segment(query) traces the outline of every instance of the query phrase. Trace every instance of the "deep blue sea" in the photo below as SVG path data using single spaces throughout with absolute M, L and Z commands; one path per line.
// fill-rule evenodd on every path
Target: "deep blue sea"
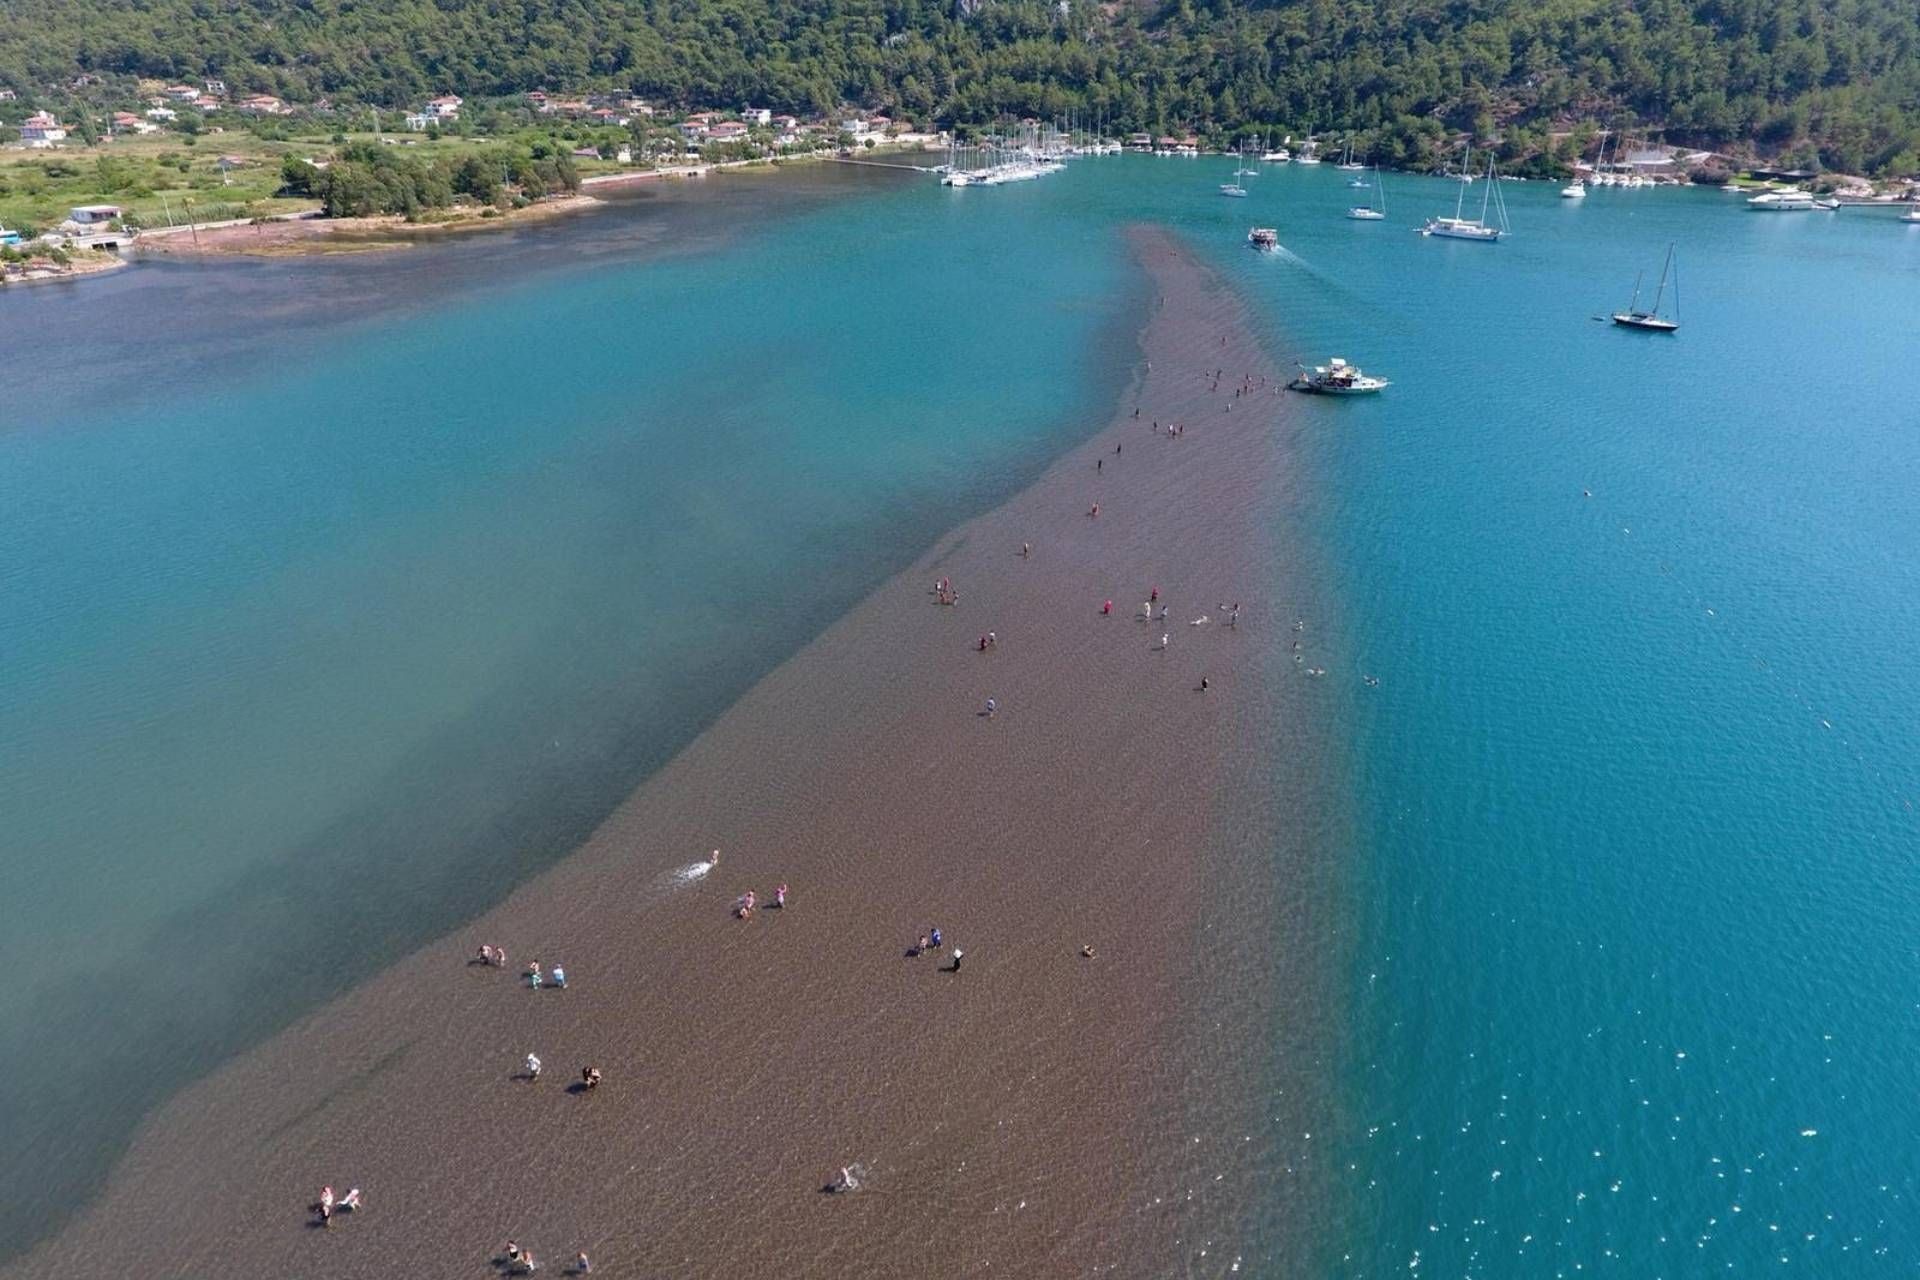
M 1142 303 L 1118 230 L 1136 218 L 1168 222 L 1248 295 L 1283 357 L 1346 356 L 1395 381 L 1379 399 L 1293 405 L 1303 504 L 1283 517 L 1323 611 L 1309 633 L 1343 785 L 1334 930 L 1337 1104 L 1311 1132 L 1263 1134 L 1254 1207 L 1224 1253 L 1260 1276 L 1911 1275 L 1920 1263 L 1920 931 L 1920 320 L 1920 231 L 1881 213 L 1755 215 L 1716 191 L 1600 191 L 1576 204 L 1544 184 L 1504 184 L 1515 234 L 1496 246 L 1422 239 L 1412 227 L 1454 203 L 1451 184 L 1389 174 L 1387 223 L 1346 221 L 1346 176 L 1326 166 L 1263 171 L 1245 201 L 1218 197 L 1232 162 L 1123 157 L 1004 189 L 948 191 L 914 176 L 838 168 L 637 197 L 587 219 L 404 253 L 337 260 L 150 264 L 77 286 L 0 295 L 0 340 L 37 357 L 0 365 L 0 1004 L 0 1239 L 18 1244 L 99 1176 L 141 1116 L 173 1088 L 484 906 L 553 860 L 751 683 L 949 527 L 1016 490 L 1111 411 Z M 1681 333 L 1659 338 L 1595 322 L 1678 245 Z M 1319 1179 L 1331 1216 L 1304 1225 L 1284 1212 L 1292 1178 Z M 1283 253 L 1246 251 L 1251 223 L 1278 227 Z

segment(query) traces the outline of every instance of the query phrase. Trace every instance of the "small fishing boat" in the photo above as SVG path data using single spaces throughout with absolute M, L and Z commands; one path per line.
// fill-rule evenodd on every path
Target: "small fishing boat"
M 1247 238 L 1249 246 L 1257 250 L 1268 251 L 1278 250 L 1279 245 L 1276 229 L 1256 227 L 1250 230 Z
M 1643 311 L 1639 306 L 1641 277 L 1637 276 L 1633 296 L 1626 311 L 1612 314 L 1611 319 L 1614 325 L 1649 332 L 1674 333 L 1680 325 L 1677 319 L 1679 292 L 1674 247 L 1670 245 L 1652 307 Z M 1671 273 L 1675 298 L 1674 317 L 1670 318 L 1660 316 L 1660 308 Z
M 1356 395 L 1377 393 L 1391 384 L 1388 380 L 1363 373 L 1360 369 L 1341 358 L 1335 357 L 1325 366 L 1318 366 L 1311 369 L 1301 366 L 1302 373 L 1287 384 L 1288 389 L 1311 394 L 1344 395 Z

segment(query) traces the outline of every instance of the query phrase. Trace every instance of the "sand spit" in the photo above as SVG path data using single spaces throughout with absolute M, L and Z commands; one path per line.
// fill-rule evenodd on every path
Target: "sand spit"
M 1143 327 L 1141 376 L 1105 427 L 1003 507 L 962 526 L 761 683 L 614 814 L 582 850 L 498 906 L 182 1093 L 151 1119 L 95 1204 L 6 1275 L 490 1277 L 505 1239 L 536 1249 L 548 1274 L 586 1248 L 598 1275 L 1166 1275 L 1187 1270 L 1170 1175 L 1193 1120 L 1194 1063 L 1260 1057 L 1229 1042 L 1194 1052 L 1189 1002 L 1203 932 L 1221 918 L 1221 892 L 1262 893 L 1263 873 L 1222 850 L 1259 850 L 1272 813 L 1226 812 L 1289 707 L 1264 659 L 1285 643 L 1263 515 L 1284 484 L 1281 377 L 1254 340 L 1238 298 L 1162 232 L 1143 228 L 1131 240 L 1158 300 Z M 363 1189 L 365 1207 L 320 1230 L 307 1210 L 323 1183 Z M 567 990 L 530 990 L 519 973 L 529 961 L 566 966 Z M 791 885 L 789 906 L 736 919 L 736 898 Z M 468 963 L 481 942 L 508 948 L 506 970 Z M 905 951 L 936 924 L 947 948 L 916 958 Z M 856 1166 L 860 1191 L 823 1193 L 842 1166 Z M 595 1091 L 568 1089 L 589 1063 L 605 1074 Z M 547 1068 L 537 1084 L 517 1077 L 529 1051 Z M 1156 586 L 1166 621 L 1135 617 Z M 935 580 L 951 579 L 958 603 L 937 603 Z M 1286 954 L 1259 955 L 1264 974 L 1286 970 Z M 1265 382 L 1236 400 L 1243 375 Z M 1244 602 L 1237 628 L 1220 610 Z

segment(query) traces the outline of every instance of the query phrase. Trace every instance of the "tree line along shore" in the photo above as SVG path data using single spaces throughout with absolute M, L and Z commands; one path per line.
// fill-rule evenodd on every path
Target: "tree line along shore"
M 828 119 L 845 107 L 956 129 L 1019 116 L 1097 120 L 1112 133 L 1198 131 L 1216 143 L 1242 133 L 1357 133 L 1382 163 L 1412 169 L 1460 134 L 1503 148 L 1506 170 L 1581 121 L 1788 168 L 1905 176 L 1920 168 L 1920 12 L 1901 0 L 1681 0 L 1651 6 L 1627 0 L 1493 0 L 1467 9 L 1438 0 L 1412 0 L 1385 10 L 1356 0 L 1247 6 L 1232 0 L 1153 0 L 1125 6 L 1082 0 L 838 0 L 798 7 L 761 0 L 700 0 L 670 7 L 623 0 L 530 0 L 507 9 L 478 0 L 323 8 L 285 0 L 210 8 L 189 0 L 21 0 L 0 10 L 0 90 L 46 110 L 127 94 L 144 79 L 208 90 L 239 106 L 252 98 L 328 111 L 375 107 L 433 118 L 437 100 L 464 94 L 464 118 L 485 129 L 524 111 L 527 93 L 636 96 L 671 114 L 747 104 L 804 119 Z

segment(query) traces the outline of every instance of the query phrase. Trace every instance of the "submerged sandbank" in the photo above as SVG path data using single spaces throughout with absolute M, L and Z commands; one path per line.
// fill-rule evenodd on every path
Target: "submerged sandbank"
M 1223 815 L 1220 785 L 1259 772 L 1248 755 L 1291 710 L 1264 663 L 1287 623 L 1274 600 L 1262 516 L 1282 466 L 1280 377 L 1250 333 L 1237 298 L 1161 233 L 1139 233 L 1134 245 L 1159 300 L 1142 334 L 1143 374 L 1113 421 L 1005 506 L 957 530 L 760 684 L 619 810 L 578 854 L 499 906 L 184 1092 L 149 1122 L 94 1207 L 21 1264 L 21 1274 L 476 1275 L 508 1235 L 539 1250 L 550 1268 L 585 1247 L 600 1274 L 894 1272 L 935 1262 L 939 1272 L 1166 1274 L 1180 1207 L 1167 1178 L 1193 1122 L 1188 1076 L 1197 1056 L 1259 1056 L 1232 1037 L 1196 1053 L 1187 996 L 1222 887 L 1254 893 L 1274 813 Z M 368 1209 L 322 1233 L 304 1209 L 323 1182 L 364 1188 Z M 970 956 L 962 973 L 902 951 L 933 923 Z M 738 893 L 791 884 L 793 905 L 740 922 L 728 910 Z M 513 976 L 532 958 L 569 969 L 567 992 L 531 992 Z M 1282 950 L 1259 955 L 1264 981 L 1302 978 L 1310 961 Z M 819 1187 L 846 1163 L 864 1168 L 864 1191 L 830 1198 Z M 510 973 L 466 964 L 481 941 L 509 947 Z M 565 1082 L 587 1063 L 606 1073 L 593 1094 L 568 1094 Z M 1170 618 L 1150 626 L 1132 616 L 1156 585 Z M 527 1051 L 549 1066 L 539 1085 L 513 1079 Z M 951 577 L 960 603 L 937 605 L 931 585 Z M 727 852 L 707 874 L 686 874 L 716 845 Z M 1220 604 L 1243 601 L 1240 626 L 1223 627 Z M 1153 420 L 1185 423 L 1177 439 L 1153 431 Z

